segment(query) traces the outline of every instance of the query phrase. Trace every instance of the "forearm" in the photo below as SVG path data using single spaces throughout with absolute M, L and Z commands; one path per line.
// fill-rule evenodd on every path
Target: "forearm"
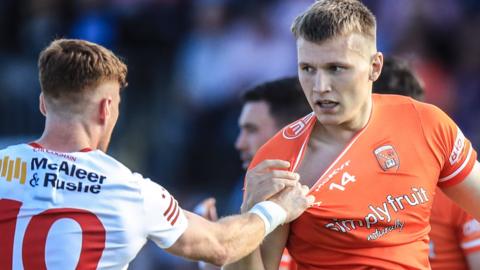
M 236 262 L 224 268 L 224 269 L 229 270 L 258 269 L 258 270 L 271 269 L 278 269 L 280 260 L 283 252 L 288 235 L 289 229 L 289 224 L 284 224 L 286 225 L 280 226 L 266 237 L 263 242 L 260 248 L 257 249 L 253 252 L 247 256 Z
M 256 214 L 250 213 L 224 218 L 214 223 L 204 219 L 197 215 L 186 211 L 186 214 L 189 221 L 189 226 L 182 236 L 177 241 L 173 246 L 166 250 L 170 253 L 194 260 L 199 260 L 219 266 L 234 262 L 247 255 L 253 251 L 259 245 L 263 239 L 265 234 L 265 224 L 261 218 Z
M 224 264 L 229 264 L 237 261 L 247 256 L 245 263 L 250 261 L 250 257 L 254 258 L 253 254 L 246 256 L 261 244 L 265 234 L 264 223 L 260 217 L 255 214 L 248 213 L 243 215 L 224 218 L 218 222 L 219 228 L 217 236 L 219 240 L 219 245 L 223 246 L 227 255 Z M 254 268 L 245 266 L 237 269 L 261 269 L 254 266 Z M 258 251 L 258 256 L 260 259 L 260 254 Z M 256 265 L 253 260 L 254 265 Z
M 222 270 L 241 270 L 248 269 L 263 270 L 265 269 L 263 263 L 259 248 L 253 251 L 253 252 L 239 260 L 231 264 L 229 264 L 223 267 Z

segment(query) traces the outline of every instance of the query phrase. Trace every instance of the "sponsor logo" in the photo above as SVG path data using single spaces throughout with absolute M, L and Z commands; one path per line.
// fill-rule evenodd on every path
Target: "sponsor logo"
M 283 137 L 287 139 L 294 139 L 299 137 L 300 136 L 306 131 L 308 122 L 312 118 L 314 114 L 313 113 L 308 115 L 303 118 L 298 120 L 284 128 L 282 132 L 283 133 Z
M 0 160 L 0 179 L 3 179 L 9 182 L 13 180 L 18 180 L 20 184 L 24 185 L 26 181 L 27 171 L 27 162 L 25 162 L 20 158 L 12 158 L 8 156 L 3 156 Z
M 86 170 L 66 161 L 63 161 L 59 163 L 49 162 L 48 158 L 33 158 L 31 161 L 30 168 L 32 172 L 35 172 L 29 182 L 30 186 L 35 187 L 40 186 L 54 188 L 58 190 L 62 190 L 97 194 L 100 193 L 102 186 L 106 180 L 106 176 L 98 174 L 95 172 Z
M 379 147 L 374 150 L 374 153 L 379 164 L 381 168 L 385 171 L 393 170 L 397 171 L 399 167 L 400 163 L 399 158 L 393 146 L 391 145 L 386 145 Z
M 453 165 L 459 161 L 462 153 L 465 146 L 465 138 L 463 134 L 460 129 L 457 129 L 457 135 L 456 137 L 454 146 L 450 155 L 449 160 L 450 164 Z
M 368 241 L 376 240 L 395 230 L 401 231 L 405 224 L 404 220 L 394 219 L 395 214 L 405 210 L 408 205 L 412 207 L 424 204 L 429 202 L 427 191 L 422 187 L 411 187 L 411 193 L 397 196 L 387 195 L 384 202 L 379 205 L 368 205 L 368 212 L 363 219 L 334 219 L 329 223 L 325 225 L 326 228 L 341 233 L 347 233 L 359 228 L 374 229 L 374 231 L 367 236 Z
M 374 232 L 367 236 L 367 240 L 370 241 L 378 239 L 391 232 L 398 229 L 399 232 L 401 232 L 404 226 L 404 222 L 397 219 L 398 220 L 395 220 L 394 224 L 390 226 L 386 226 L 386 227 L 380 229 L 380 231 L 377 227 Z

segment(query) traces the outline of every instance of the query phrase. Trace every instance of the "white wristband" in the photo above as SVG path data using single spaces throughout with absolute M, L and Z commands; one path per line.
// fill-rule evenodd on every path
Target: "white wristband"
M 285 222 L 287 216 L 287 212 L 279 205 L 273 202 L 269 201 L 264 201 L 254 205 L 248 212 L 258 215 L 263 221 L 265 225 L 265 236 L 267 235 L 280 225 Z

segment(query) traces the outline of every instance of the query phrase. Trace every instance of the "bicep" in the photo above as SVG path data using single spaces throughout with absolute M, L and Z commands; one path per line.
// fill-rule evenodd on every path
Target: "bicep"
M 445 194 L 458 204 L 458 205 L 478 220 L 480 220 L 480 164 L 477 160 L 474 166 L 471 171 L 463 181 L 453 186 L 444 188 L 443 190 Z
M 288 236 L 290 224 L 285 224 L 280 226 L 267 236 L 261 246 L 261 255 L 264 266 L 266 270 L 275 270 L 279 269 L 280 262 L 285 248 Z

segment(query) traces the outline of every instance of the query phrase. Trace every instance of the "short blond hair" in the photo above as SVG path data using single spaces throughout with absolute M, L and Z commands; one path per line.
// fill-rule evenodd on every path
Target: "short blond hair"
M 291 28 L 296 39 L 302 38 L 308 41 L 318 43 L 329 39 L 333 37 L 354 33 L 358 33 L 370 38 L 375 42 L 376 38 L 376 19 L 372 12 L 363 4 L 357 0 L 318 0 L 313 4 L 303 13 L 296 18 Z
M 83 40 L 73 39 L 56 39 L 41 52 L 38 60 L 39 74 L 39 78 L 42 92 L 47 98 L 60 99 L 64 99 L 73 103 L 87 91 L 106 81 L 113 80 L 118 82 L 122 88 L 126 86 L 127 67 L 124 62 L 117 57 L 113 52 L 97 44 Z

